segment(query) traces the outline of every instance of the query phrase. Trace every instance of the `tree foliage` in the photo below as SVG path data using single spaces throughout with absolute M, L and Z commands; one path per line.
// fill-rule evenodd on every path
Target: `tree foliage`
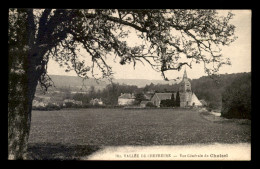
M 117 83 L 112 83 L 108 85 L 107 84 L 106 88 L 101 91 L 100 90 L 96 90 L 94 86 L 92 86 L 90 90 L 87 94 L 77 93 L 73 96 L 73 99 L 80 101 L 81 101 L 85 104 L 88 104 L 91 99 L 95 99 L 96 98 L 100 99 L 101 98 L 104 103 L 105 104 L 114 106 L 118 104 L 118 98 L 121 94 L 122 93 L 136 93 L 136 104 L 139 104 L 143 99 L 144 101 L 144 94 L 140 91 L 142 91 L 142 88 L 138 88 L 137 86 L 131 85 L 121 85 Z
M 144 96 L 144 93 L 142 92 L 138 92 L 140 93 L 136 93 L 135 96 L 135 100 L 138 105 L 139 103 L 140 105 L 141 101 L 146 100 Z M 134 90 L 134 92 L 135 92 L 135 91 Z
M 192 88 L 193 92 L 195 92 L 198 98 L 201 99 L 205 100 L 208 104 L 208 107 L 212 109 L 221 109 L 222 105 L 222 93 L 224 93 L 226 88 L 231 85 L 232 82 L 238 78 L 242 78 L 248 76 L 248 73 L 236 73 L 234 74 L 222 74 L 213 78 L 213 79 L 209 77 L 205 76 L 198 79 L 195 79 L 191 81 Z M 207 88 L 206 88 L 202 86 L 207 86 Z
M 176 101 L 174 95 L 174 93 L 172 93 L 171 99 L 162 100 L 160 104 L 160 107 L 175 107 L 176 105 Z
M 162 100 L 160 104 L 160 107 L 173 107 L 173 103 L 171 99 L 165 99 L 167 100 Z
M 244 76 L 236 78 L 230 85 L 226 87 L 224 92 L 222 94 L 222 109 L 221 114 L 223 117 L 232 118 L 246 118 L 251 119 L 251 73 L 249 73 Z
M 148 102 L 146 105 L 146 107 L 148 107 L 152 108 L 153 106 L 153 108 L 158 107 L 151 102 Z
M 230 85 L 235 79 L 240 78 L 241 78 L 248 75 L 248 73 L 235 73 L 233 74 L 221 74 L 217 76 L 213 76 L 213 78 L 208 76 L 204 76 L 197 79 L 190 80 L 191 84 L 192 90 L 196 95 L 199 99 L 203 99 L 204 100 L 208 103 L 208 107 L 211 109 L 221 109 L 222 105 L 222 94 L 225 90 L 226 87 Z M 177 92 L 179 87 L 179 84 L 171 84 L 173 85 L 167 84 L 156 84 L 156 85 L 151 83 L 150 85 L 146 85 L 143 89 L 145 91 L 149 91 L 164 92 L 165 90 L 173 92 Z M 206 88 L 204 87 L 207 86 Z
M 180 107 L 180 97 L 179 90 L 176 94 L 175 106 L 178 107 Z
M 128 62 L 148 62 L 156 71 L 161 71 L 163 76 L 165 71 L 170 70 L 179 70 L 183 65 L 187 65 L 191 67 L 191 62 L 181 62 L 180 58 L 187 57 L 190 61 L 203 62 L 205 65 L 205 71 L 210 74 L 215 73 L 222 64 L 229 64 L 228 60 L 224 61 L 219 50 L 221 46 L 230 44 L 234 39 L 234 26 L 228 23 L 234 14 L 228 13 L 227 17 L 218 17 L 217 11 L 213 10 L 126 10 L 89 10 L 85 9 L 71 10 L 59 9 L 55 10 L 49 9 L 44 10 L 26 10 L 29 21 L 30 34 L 33 48 L 29 45 L 27 50 L 41 51 L 45 55 L 41 56 L 37 55 L 40 61 L 36 66 L 41 67 L 42 74 L 45 70 L 50 56 L 53 57 L 61 66 L 65 66 L 67 71 L 75 70 L 78 75 L 82 77 L 88 77 L 88 71 L 95 77 L 94 67 L 97 67 L 102 73 L 102 77 L 107 77 L 112 75 L 112 69 L 106 62 L 106 56 L 112 53 L 117 57 L 121 58 L 120 64 Z M 128 45 L 126 39 L 132 30 L 136 30 L 139 38 L 145 45 L 140 45 L 132 47 Z M 80 58 L 78 45 L 83 47 L 92 59 L 92 63 L 85 63 L 84 59 Z M 214 67 L 210 68 L 206 66 L 214 62 Z M 19 10 L 14 10 L 13 15 L 19 14 Z
M 176 103 L 175 97 L 173 92 L 172 94 L 171 99 L 171 107 L 175 107 Z
M 77 94 L 74 94 L 73 99 L 77 101 L 82 101 L 83 105 L 84 104 L 90 103 L 88 102 L 92 99 L 91 98 L 94 98 L 90 96 L 90 97 L 86 94 L 79 93 L 75 93 Z

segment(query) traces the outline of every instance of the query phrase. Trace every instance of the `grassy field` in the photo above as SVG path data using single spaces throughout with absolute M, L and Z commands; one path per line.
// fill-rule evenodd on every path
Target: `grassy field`
M 154 109 L 148 110 L 144 109 L 138 110 L 112 109 L 68 109 L 57 111 L 33 111 L 32 116 L 32 123 L 29 141 L 29 150 L 34 153 L 34 158 L 54 158 L 63 157 L 63 159 L 87 155 L 99 149 L 100 146 L 135 145 L 178 145 L 198 143 L 242 143 L 251 141 L 251 126 L 247 123 L 240 123 L 233 120 L 227 120 L 214 122 L 205 118 L 208 114 L 202 114 L 195 110 L 181 109 Z M 50 157 L 50 152 L 54 153 L 56 157 Z

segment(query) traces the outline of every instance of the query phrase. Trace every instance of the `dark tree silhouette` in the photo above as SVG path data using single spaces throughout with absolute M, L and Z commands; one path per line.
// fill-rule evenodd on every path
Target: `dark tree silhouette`
M 230 85 L 226 87 L 225 91 L 222 94 L 222 105 L 221 116 L 228 118 L 244 118 L 251 119 L 251 73 L 249 73 L 235 79 Z
M 144 93 L 140 92 L 140 93 L 135 94 L 135 100 L 138 105 L 139 103 L 140 105 L 141 101 L 145 100 Z
M 179 91 L 177 91 L 175 105 L 176 107 L 180 107 L 180 98 Z
M 205 71 L 209 74 L 215 73 L 222 64 L 229 64 L 229 60 L 223 60 L 220 51 L 221 46 L 228 45 L 235 39 L 234 34 L 235 27 L 228 23 L 233 16 L 230 12 L 226 17 L 219 17 L 217 11 L 213 10 L 124 10 L 108 9 L 104 10 L 94 9 L 20 9 L 9 9 L 8 46 L 9 44 L 8 69 L 9 73 L 8 92 L 8 159 L 25 159 L 30 128 L 32 103 L 38 81 L 42 88 L 46 90 L 52 84 L 51 80 L 47 74 L 47 68 L 48 62 L 51 57 L 62 66 L 66 66 L 66 71 L 74 70 L 81 77 L 86 78 L 90 76 L 97 78 L 102 78 L 111 77 L 112 73 L 112 69 L 106 62 L 106 56 L 112 54 L 122 59 L 119 63 L 124 64 L 130 62 L 134 62 L 134 66 L 138 62 L 147 62 L 157 71 L 161 72 L 163 77 L 167 80 L 164 73 L 169 70 L 180 70 L 183 65 L 191 66 L 192 61 L 203 62 L 205 67 Z M 139 39 L 143 41 L 143 45 L 131 47 L 126 41 L 129 32 L 136 32 Z M 79 50 L 83 48 L 91 58 L 90 62 L 86 63 L 84 57 L 80 55 Z M 179 60 L 183 57 L 187 58 L 187 63 Z M 95 71 L 97 67 L 100 76 L 96 76 Z M 213 67 L 209 69 L 209 63 L 213 63 Z
M 175 104 L 176 101 L 175 100 L 174 93 L 172 93 L 171 100 L 171 106 L 173 107 L 177 106 Z

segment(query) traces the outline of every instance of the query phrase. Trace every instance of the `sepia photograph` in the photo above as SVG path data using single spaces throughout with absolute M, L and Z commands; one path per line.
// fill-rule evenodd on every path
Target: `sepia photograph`
M 248 9 L 71 9 L 9 8 L 8 15 L 8 160 L 56 160 L 101 161 L 251 161 L 251 45 L 252 11 Z

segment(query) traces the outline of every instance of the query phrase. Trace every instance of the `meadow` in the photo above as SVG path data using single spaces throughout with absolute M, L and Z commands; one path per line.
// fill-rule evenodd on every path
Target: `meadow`
M 96 151 L 103 146 L 140 145 L 146 146 L 153 145 L 183 145 L 190 144 L 229 143 L 251 143 L 251 127 L 250 123 L 240 123 L 234 120 L 213 121 L 209 119 L 207 114 L 200 113 L 196 110 L 192 109 L 143 109 L 137 110 L 129 109 L 96 109 L 67 109 L 56 111 L 33 111 L 32 116 L 32 123 L 29 141 L 29 150 L 34 159 L 77 159 L 77 157 L 90 154 Z

